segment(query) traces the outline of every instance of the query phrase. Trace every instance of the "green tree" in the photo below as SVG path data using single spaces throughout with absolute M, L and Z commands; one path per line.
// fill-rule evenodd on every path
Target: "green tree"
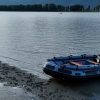
M 91 10 L 90 4 L 85 10 L 86 12 L 90 12 Z
M 68 13 L 70 11 L 70 7 L 68 6 L 67 5 L 65 9 Z
M 43 11 L 49 11 L 49 6 L 50 5 L 47 4 L 43 5 Z
M 57 11 L 57 6 L 54 4 L 49 4 L 49 11 L 53 11 L 53 12 Z
M 85 11 L 84 10 L 84 6 L 82 5 L 72 5 L 74 6 L 70 6 L 70 11 L 79 12 Z
M 57 11 L 66 11 L 65 7 L 61 5 L 58 5 L 57 7 Z
M 100 9 L 100 5 L 99 5 L 95 7 L 95 11 L 98 11 L 99 13 Z

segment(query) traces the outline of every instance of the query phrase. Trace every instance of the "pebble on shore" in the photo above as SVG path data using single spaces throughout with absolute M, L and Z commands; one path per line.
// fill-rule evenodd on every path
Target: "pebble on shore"
M 25 91 L 32 92 L 30 93 L 34 94 L 40 98 L 42 99 L 40 100 L 88 100 L 88 96 L 83 94 L 81 93 L 83 92 L 78 92 L 83 90 L 78 89 L 80 90 L 75 89 L 77 90 L 73 90 L 70 88 L 70 84 L 69 86 L 64 83 L 60 84 L 60 82 L 57 83 L 57 81 L 50 79 L 48 80 L 42 79 L 32 74 L 18 68 L 13 66 L 8 65 L 10 64 L 2 63 L 0 60 L 0 81 L 3 82 L 7 82 L 7 84 L 4 84 L 12 87 L 16 87 L 19 86 L 21 88 L 25 89 Z M 84 89 L 83 87 L 82 89 Z

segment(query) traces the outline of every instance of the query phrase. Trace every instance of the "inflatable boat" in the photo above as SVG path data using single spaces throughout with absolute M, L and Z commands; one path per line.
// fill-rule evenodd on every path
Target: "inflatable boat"
M 55 57 L 51 59 L 48 59 L 44 67 L 43 66 L 43 71 L 47 74 L 53 77 L 63 79 L 72 79 L 70 78 L 79 79 L 90 78 L 100 76 L 100 55 L 90 55 L 82 54 L 84 55 L 77 56 L 69 55 L 71 56 L 63 57 Z

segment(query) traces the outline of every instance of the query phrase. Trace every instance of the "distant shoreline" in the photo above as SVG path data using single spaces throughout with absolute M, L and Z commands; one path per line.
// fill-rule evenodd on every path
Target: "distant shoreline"
M 42 12 L 47 13 L 58 13 L 56 12 L 48 11 L 50 12 L 44 11 L 43 12 L 37 11 L 0 11 L 1 12 L 33 12 L 44 13 Z M 60 13 L 100 13 L 98 12 L 90 11 L 92 12 L 57 12 Z
M 89 4 L 86 8 L 84 5 L 77 4 L 73 5 L 62 6 L 64 5 L 49 4 L 41 5 L 43 4 L 36 4 L 32 5 L 0 5 L 0 11 L 13 11 L 28 12 L 100 12 L 100 5 L 98 5 L 94 7 L 91 7 Z

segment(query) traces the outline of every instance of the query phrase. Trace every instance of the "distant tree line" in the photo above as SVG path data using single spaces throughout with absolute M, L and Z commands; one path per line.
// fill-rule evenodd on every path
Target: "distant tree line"
M 78 5 L 80 4 L 67 6 L 52 4 L 44 4 L 46 5 L 39 4 L 35 4 L 33 5 L 0 5 L 0 11 L 38 11 L 43 12 L 41 11 L 55 12 L 61 12 L 59 11 L 66 12 L 92 12 L 90 11 L 99 12 L 100 10 L 100 5 L 99 5 L 95 7 L 94 8 L 89 6 L 85 7 L 82 5 Z

